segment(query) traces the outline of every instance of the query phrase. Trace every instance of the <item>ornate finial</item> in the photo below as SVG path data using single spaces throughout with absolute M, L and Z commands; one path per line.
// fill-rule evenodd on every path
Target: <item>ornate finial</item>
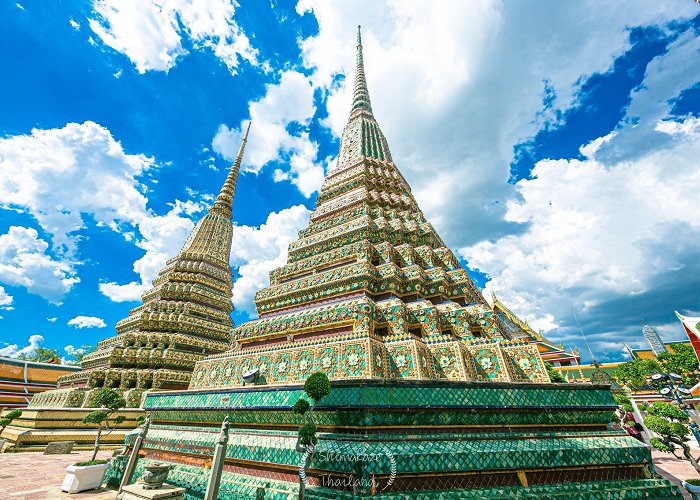
M 223 185 L 221 191 L 212 207 L 212 210 L 218 209 L 223 211 L 230 219 L 231 215 L 232 207 L 236 184 L 244 151 L 252 121 L 250 119 L 245 133 L 242 139 L 238 153 L 230 170 L 226 180 Z
M 361 45 L 361 27 L 362 26 L 358 25 L 357 38 L 357 45 Z
M 361 109 L 372 112 L 368 89 L 365 76 L 361 38 L 361 33 L 360 26 L 358 26 L 357 41 L 357 53 L 355 79 L 352 110 L 353 111 Z

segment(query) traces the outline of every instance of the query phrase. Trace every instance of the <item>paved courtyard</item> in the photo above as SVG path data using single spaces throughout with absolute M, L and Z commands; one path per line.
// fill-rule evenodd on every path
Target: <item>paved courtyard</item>
M 60 487 L 63 481 L 66 466 L 77 462 L 89 460 L 92 452 L 88 451 L 72 452 L 68 455 L 44 455 L 40 453 L 6 453 L 0 454 L 0 500 L 17 500 L 21 499 L 34 500 L 72 499 L 79 500 L 83 499 L 98 500 L 114 500 L 117 494 L 113 491 L 106 489 L 94 490 L 82 493 L 70 495 L 61 491 Z M 98 453 L 98 458 L 107 459 L 112 456 L 112 449 Z
M 70 495 L 59 490 L 65 474 L 65 467 L 76 462 L 89 460 L 91 452 L 73 452 L 69 455 L 45 455 L 38 453 L 10 453 L 0 454 L 0 500 L 41 500 L 64 499 L 115 500 L 116 491 L 105 489 L 94 490 L 82 493 Z M 681 479 L 698 478 L 698 474 L 687 461 L 676 459 L 670 454 L 653 451 L 654 464 L 660 474 L 679 485 Z M 99 458 L 105 459 L 111 457 L 112 451 L 107 450 L 98 454 Z M 685 493 L 685 498 L 691 498 Z

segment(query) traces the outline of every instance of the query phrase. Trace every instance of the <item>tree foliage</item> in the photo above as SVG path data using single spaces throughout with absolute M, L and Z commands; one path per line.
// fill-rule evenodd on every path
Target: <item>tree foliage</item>
M 36 347 L 34 350 L 28 353 L 19 354 L 18 359 L 26 361 L 41 362 L 46 362 L 50 361 L 55 358 L 53 357 L 60 358 L 58 351 L 52 348 Z
M 91 412 L 83 418 L 82 422 L 86 424 L 94 424 L 98 426 L 93 454 L 91 460 L 94 461 L 99 450 L 99 445 L 102 432 L 105 429 L 110 429 L 110 420 L 115 426 L 125 421 L 125 416 L 119 416 L 111 418 L 112 414 L 126 406 L 126 402 L 117 391 L 109 388 L 102 388 L 97 391 L 92 399 L 92 403 L 99 408 L 106 408 L 107 412 L 103 409 L 97 410 Z
M 621 408 L 624 413 L 629 413 L 633 412 L 633 408 L 631 402 L 629 398 L 621 394 L 615 394 L 614 399 L 617 405 Z
M 302 416 L 303 422 L 298 432 L 296 447 L 296 451 L 300 453 L 305 453 L 306 457 L 300 468 L 299 475 L 299 499 L 303 500 L 305 496 L 305 485 L 306 471 L 310 464 L 314 452 L 314 448 L 318 441 L 317 434 L 317 427 L 314 419 L 313 412 L 315 407 L 321 399 L 331 393 L 331 387 L 330 382 L 326 374 L 322 372 L 316 372 L 308 377 L 304 385 L 304 389 L 308 397 L 312 400 L 313 404 L 310 404 L 306 399 L 300 398 L 292 407 L 294 413 Z
M 65 362 L 68 364 L 74 365 L 78 365 L 83 361 L 84 357 L 91 353 L 96 351 L 97 347 L 87 344 L 83 344 L 80 348 L 76 349 L 73 353 L 69 355 L 71 357 Z
M 614 373 L 615 379 L 622 385 L 626 385 L 633 390 L 637 391 L 647 384 L 647 380 L 655 373 L 661 372 L 661 366 L 656 360 L 650 359 L 639 359 L 639 358 L 621 364 Z
M 304 389 L 308 396 L 316 402 L 320 401 L 324 397 L 330 394 L 331 390 L 330 382 L 326 374 L 322 372 L 316 372 L 308 377 L 304 385 Z
M 656 438 L 653 438 L 650 442 L 652 446 L 660 451 L 673 453 L 675 456 L 675 451 L 678 447 L 682 448 L 684 457 L 691 463 L 696 470 L 700 473 L 700 466 L 691 453 L 690 448 L 687 443 L 690 430 L 686 424 L 690 419 L 683 410 L 674 404 L 663 402 L 656 402 L 648 408 L 648 414 L 644 420 L 644 423 L 647 428 L 660 436 Z
M 0 418 L 0 427 L 4 428 L 11 423 L 14 419 L 19 418 L 22 414 L 22 410 L 14 409 L 6 413 L 4 417 Z
M 684 344 L 673 344 L 673 353 L 662 353 L 658 355 L 657 360 L 662 366 L 665 373 L 676 373 L 682 376 L 685 384 L 694 385 L 700 380 L 699 366 L 698 359 L 692 346 Z
M 558 371 L 553 368 L 548 362 L 544 362 L 545 367 L 549 376 L 551 383 L 566 383 L 565 377 Z

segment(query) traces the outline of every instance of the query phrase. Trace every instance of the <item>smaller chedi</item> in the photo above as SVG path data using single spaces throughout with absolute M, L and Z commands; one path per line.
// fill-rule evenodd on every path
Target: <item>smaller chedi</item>
M 117 335 L 100 342 L 95 352 L 84 357 L 81 370 L 58 378 L 58 389 L 36 395 L 25 413 L 2 433 L 2 437 L 8 439 L 10 446 L 38 446 L 60 438 L 90 442 L 95 433 L 80 423 L 86 408 L 93 407 L 92 397 L 101 388 L 112 388 L 120 392 L 127 402 L 127 408 L 139 409 L 145 392 L 150 389 L 168 390 L 188 388 L 195 364 L 202 358 L 228 350 L 233 323 L 230 316 L 232 309 L 232 272 L 229 262 L 232 235 L 231 216 L 236 184 L 249 129 L 249 124 L 236 159 L 217 198 L 204 217 L 198 222 L 179 253 L 168 261 L 155 280 L 152 287 L 142 295 L 143 304 L 131 310 L 116 326 Z M 128 410 L 123 414 L 128 418 L 122 425 L 124 432 L 134 428 L 141 411 Z M 107 439 L 115 443 L 123 442 L 123 432 L 113 432 Z M 47 427 L 40 431 L 36 427 Z

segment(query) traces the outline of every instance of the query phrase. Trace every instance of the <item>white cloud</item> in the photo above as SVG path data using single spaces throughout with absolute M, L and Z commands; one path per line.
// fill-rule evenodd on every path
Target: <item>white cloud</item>
M 451 247 L 459 247 L 471 266 L 490 275 L 489 289 L 497 289 L 502 300 L 540 329 L 565 328 L 556 334 L 580 344 L 572 329 L 571 305 L 587 312 L 583 327 L 602 349 L 628 335 L 640 335 L 638 326 L 630 327 L 630 315 L 661 306 L 658 290 L 669 290 L 664 301 L 680 295 L 669 283 L 683 265 L 686 278 L 676 282 L 690 297 L 698 245 L 688 236 L 696 225 L 696 212 L 681 198 L 694 199 L 697 165 L 695 121 L 666 118 L 668 102 L 698 79 L 697 39 L 690 29 L 649 65 L 645 81 L 635 92 L 647 96 L 630 103 L 627 120 L 607 135 L 580 147 L 585 161 L 544 161 L 537 165 L 534 179 L 508 184 L 514 148 L 546 126 L 557 127 L 562 112 L 581 105 L 581 86 L 592 74 L 612 72 L 615 59 L 630 49 L 630 27 L 662 25 L 697 15 L 696 6 L 643 1 L 636 3 L 633 13 L 623 4 L 542 2 L 532 5 L 495 1 L 461 4 L 390 0 L 340 4 L 303 0 L 296 5 L 299 13 L 311 11 L 319 23 L 319 34 L 301 41 L 304 64 L 314 70 L 311 80 L 327 97 L 328 116 L 323 123 L 338 137 L 348 118 L 354 71 L 354 28 L 347 19 L 362 24 L 365 67 L 374 113 L 388 139 L 394 159 L 412 187 L 421 208 Z M 545 104 L 545 85 L 553 90 L 553 102 Z M 552 38 L 551 26 L 562 27 Z
M 12 308 L 11 304 L 13 303 L 13 296 L 9 294 L 5 291 L 4 287 L 0 286 L 0 309 L 12 309 Z
M 73 19 L 71 18 L 69 21 L 70 25 L 77 31 L 79 31 L 81 27 L 80 24 Z
M 113 282 L 99 283 L 99 291 L 115 302 L 132 301 L 137 301 L 143 292 L 147 290 L 167 260 L 178 253 L 194 226 L 193 220 L 180 216 L 181 213 L 195 213 L 201 211 L 201 206 L 190 202 L 181 203 L 177 199 L 171 210 L 164 216 L 151 216 L 142 220 L 139 225 L 139 232 L 142 238 L 137 241 L 136 245 L 146 251 L 143 257 L 134 262 L 133 271 L 140 276 L 140 282 L 133 281 L 123 285 Z
M 700 242 L 695 235 L 700 231 L 700 215 L 690 194 L 700 192 L 700 130 L 697 117 L 668 117 L 670 103 L 684 89 L 695 84 L 700 64 L 692 58 L 700 49 L 700 40 L 685 34 L 672 44 L 667 53 L 648 64 L 644 84 L 632 93 L 632 101 L 617 131 L 601 138 L 580 149 L 586 160 L 545 160 L 537 162 L 531 177 L 515 184 L 521 199 L 507 203 L 506 220 L 526 225 L 525 231 L 460 249 L 468 263 L 491 276 L 486 290 L 496 290 L 519 312 L 539 318 L 552 312 L 558 320 L 550 326 L 571 324 L 572 307 L 578 311 L 598 355 L 617 357 L 617 345 L 626 340 L 630 345 L 641 333 L 638 321 L 647 315 L 667 312 L 669 316 L 700 288 L 699 268 Z M 563 335 L 577 343 L 577 333 L 564 329 Z M 667 330 L 676 332 L 675 339 L 681 335 L 675 320 Z
M 0 282 L 25 286 L 31 293 L 37 293 L 57 303 L 79 279 L 74 276 L 76 251 L 80 238 L 75 233 L 84 227 L 83 216 L 88 215 L 99 225 L 107 226 L 145 251 L 144 255 L 134 263 L 134 271 L 141 280 L 122 285 L 112 282 L 99 284 L 100 291 L 114 301 L 136 300 L 155 277 L 167 259 L 177 253 L 194 225 L 190 218 L 207 208 L 203 201 L 175 200 L 165 215 L 156 215 L 146 207 L 145 187 L 139 180 L 139 176 L 156 165 L 154 159 L 141 154 L 127 154 L 106 128 L 89 121 L 82 124 L 70 123 L 60 129 L 32 130 L 31 134 L 0 139 L 0 207 L 24 211 L 36 218 L 43 230 L 51 236 L 52 250 L 60 259 L 54 260 L 48 255 L 48 244 L 34 231 L 28 235 L 16 229 L 13 237 L 37 240 L 29 248 L 33 248 L 31 255 L 25 250 L 4 258 L 15 260 L 0 268 Z
M 281 161 L 290 168 L 286 172 L 278 168 L 274 174 L 274 181 L 290 180 L 304 196 L 308 197 L 319 189 L 323 181 L 324 173 L 324 164 L 317 162 L 318 145 L 309 139 L 308 126 L 316 110 L 314 103 L 314 90 L 310 80 L 298 71 L 282 71 L 279 83 L 266 85 L 264 97 L 249 103 L 249 114 L 253 121 L 243 162 L 244 170 L 257 173 L 267 164 L 276 161 Z M 248 125 L 246 119 L 235 128 L 230 128 L 222 123 L 212 142 L 212 149 L 231 162 L 239 149 L 243 127 Z M 289 124 L 299 125 L 300 131 L 290 132 Z
M 91 316 L 76 316 L 67 322 L 67 325 L 75 327 L 79 329 L 88 328 L 102 328 L 106 327 L 106 323 L 102 318 Z
M 34 352 L 39 345 L 44 341 L 44 337 L 40 335 L 31 335 L 28 340 L 29 344 L 21 348 L 16 344 L 9 345 L 3 348 L 0 348 L 0 356 L 15 358 L 21 355 L 28 355 Z
M 241 59 L 257 65 L 257 50 L 251 46 L 249 39 L 234 20 L 237 3 L 233 0 L 95 0 L 92 4 L 97 18 L 89 20 L 90 28 L 109 46 L 127 56 L 141 73 L 151 70 L 166 72 L 176 64 L 177 58 L 188 53 L 183 46 L 183 38 L 187 37 L 197 49 L 209 48 L 227 67 L 234 74 Z
M 116 231 L 121 231 L 124 225 L 133 226 L 149 215 L 146 207 L 147 199 L 141 192 L 137 177 L 154 166 L 154 160 L 144 155 L 130 155 L 125 153 L 120 143 L 115 140 L 107 129 L 91 121 L 81 124 L 69 123 L 62 128 L 45 130 L 33 129 L 29 135 L 20 135 L 0 139 L 0 207 L 27 210 L 52 237 L 53 251 L 70 256 L 75 250 L 78 238 L 74 233 L 84 227 L 83 214 L 90 214 L 97 223 L 106 225 Z
M 48 316 L 47 321 L 51 323 L 55 323 L 56 322 L 58 318 L 56 317 L 49 317 Z
M 632 13 L 624 3 L 611 5 L 605 2 L 539 2 L 534 5 L 496 0 L 466 3 L 393 0 L 338 3 L 310 0 L 300 0 L 296 12 L 312 12 L 319 24 L 319 35 L 301 40 L 304 64 L 313 69 L 312 82 L 328 95 L 326 125 L 339 137 L 349 114 L 355 62 L 355 24 L 362 24 L 365 67 L 374 112 L 388 140 L 393 157 L 414 190 L 420 206 L 451 246 L 462 246 L 497 237 L 514 229 L 504 221 L 505 202 L 517 195 L 508 181 L 514 146 L 539 130 L 545 119 L 553 119 L 555 110 L 569 109 L 587 76 L 611 69 L 614 58 L 629 49 L 629 26 L 663 24 L 674 18 L 687 18 L 697 15 L 696 6 L 644 1 L 637 2 Z M 543 110 L 545 80 L 553 88 L 556 96 L 551 109 Z M 551 26 L 562 27 L 553 38 Z M 469 214 L 469 224 L 465 224 L 464 214 Z
M 25 287 L 28 292 L 40 295 L 55 304 L 60 304 L 63 298 L 80 279 L 75 274 L 72 263 L 53 260 L 47 253 L 48 243 L 39 237 L 36 229 L 16 226 L 11 226 L 6 234 L 0 235 L 0 282 L 12 285 Z
M 239 275 L 234 284 L 233 291 L 233 303 L 236 308 L 245 312 L 252 316 L 256 314 L 253 302 L 254 294 L 259 290 L 269 285 L 269 272 L 285 264 L 288 250 L 288 245 L 298 237 L 298 231 L 307 226 L 310 213 L 303 205 L 297 205 L 269 215 L 265 223 L 259 227 L 243 226 L 233 226 L 233 232 L 231 258 L 231 265 L 236 268 Z

